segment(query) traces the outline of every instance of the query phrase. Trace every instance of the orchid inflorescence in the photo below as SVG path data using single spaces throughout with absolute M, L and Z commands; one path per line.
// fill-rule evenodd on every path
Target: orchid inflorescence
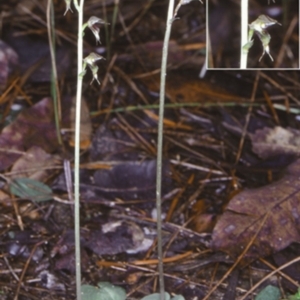
M 93 52 L 83 59 L 83 70 L 80 75 L 80 76 L 84 76 L 86 73 L 86 68 L 89 67 L 92 72 L 93 76 L 91 83 L 95 80 L 96 80 L 100 86 L 100 84 L 97 73 L 98 71 L 98 67 L 96 64 L 97 61 L 105 58 Z M 100 25 L 106 24 L 110 24 L 100 18 L 93 16 L 91 16 L 88 21 L 84 24 L 83 25 L 83 32 L 87 26 L 92 32 L 96 39 L 96 44 L 101 43 L 100 38 Z M 72 0 L 65 0 L 66 6 L 66 10 L 64 14 L 65 14 L 70 10 L 72 13 L 71 6 Z M 75 5 L 76 7 L 76 2 Z
M 255 32 L 262 43 L 263 48 L 263 52 L 260 58 L 259 59 L 260 62 L 265 53 L 267 53 L 272 61 L 273 61 L 273 59 L 270 53 L 270 49 L 269 45 L 271 38 L 270 34 L 266 31 L 266 28 L 276 24 L 281 25 L 279 22 L 265 15 L 260 15 L 257 19 L 250 24 L 249 25 L 249 32 L 248 41 L 243 47 L 243 51 L 247 51 L 252 47 L 253 43 L 253 39 L 252 39 L 254 32 Z

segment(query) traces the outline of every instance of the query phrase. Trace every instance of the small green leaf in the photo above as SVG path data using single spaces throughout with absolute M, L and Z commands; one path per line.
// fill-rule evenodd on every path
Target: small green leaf
M 121 288 L 113 285 L 107 282 L 100 282 L 99 284 L 98 282 L 98 287 L 90 286 L 92 285 L 82 285 L 81 288 L 82 300 L 125 300 L 126 298 L 126 292 Z
M 89 285 L 82 285 L 81 287 L 81 291 L 82 299 L 85 300 L 93 300 L 97 299 L 98 289 L 96 287 Z
M 288 299 L 286 300 L 300 300 L 300 288 L 299 286 L 298 291 L 296 294 L 288 296 Z
M 154 293 L 149 295 L 148 295 L 142 298 L 141 300 L 160 300 L 160 294 L 158 293 Z M 170 296 L 169 294 L 165 292 L 165 300 L 170 300 Z
M 263 290 L 262 289 L 256 297 L 255 300 L 279 300 L 280 298 L 280 290 L 278 288 L 271 285 L 267 285 Z
M 27 178 L 18 178 L 13 180 L 12 180 L 10 184 L 9 183 L 10 192 L 16 196 L 23 198 L 29 199 L 36 202 L 47 201 L 52 199 L 53 197 L 52 189 L 43 183 L 33 179 Z

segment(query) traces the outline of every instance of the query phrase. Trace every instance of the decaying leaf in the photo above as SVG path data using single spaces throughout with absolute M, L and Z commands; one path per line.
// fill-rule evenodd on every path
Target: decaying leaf
M 113 255 L 125 252 L 129 254 L 138 253 L 143 251 L 147 251 L 151 246 L 153 242 L 153 240 L 146 238 L 142 229 L 140 226 L 132 222 L 114 221 L 116 222 L 110 222 L 102 225 L 102 230 L 98 230 L 91 232 L 88 239 L 86 240 L 85 247 L 89 249 L 99 256 L 106 254 Z
M 101 229 L 91 229 L 88 233 L 88 230 L 81 238 L 81 242 L 83 246 L 99 256 L 104 255 L 114 255 L 124 253 L 132 254 L 146 251 L 150 248 L 153 242 L 153 239 L 146 236 L 142 228 L 134 222 L 116 220 L 101 225 Z M 62 255 L 67 253 L 72 252 L 74 244 L 74 234 L 73 229 L 65 232 L 60 240 L 52 251 L 52 255 L 54 256 L 58 253 Z
M 283 155 L 281 154 L 300 156 L 300 131 L 290 128 L 285 129 L 279 126 L 272 128 L 265 128 L 257 130 L 255 133 L 250 135 L 252 143 L 252 147 L 253 151 L 261 158 L 266 159 L 278 155 Z
M 135 199 L 143 199 L 148 201 L 155 198 L 156 163 L 156 160 L 145 160 L 141 162 L 123 161 L 109 169 L 99 169 L 94 174 L 94 182 L 97 188 L 97 194 L 106 197 L 110 199 L 119 198 L 126 200 Z M 163 190 L 162 188 L 163 194 L 169 190 L 170 186 L 170 166 L 168 162 L 164 160 L 163 167 Z
M 0 136 L 0 170 L 3 170 L 9 167 L 29 148 L 33 146 L 39 146 L 47 152 L 51 152 L 58 147 L 58 145 L 55 127 L 53 119 L 53 109 L 52 100 L 49 98 L 45 98 L 30 108 L 20 113 L 14 122 L 4 128 Z
M 212 248 L 216 250 L 221 250 L 226 252 L 232 256 L 237 256 L 243 251 L 252 238 L 257 232 L 267 213 L 268 215 L 265 222 L 245 257 L 254 258 L 266 256 L 272 253 L 277 252 L 285 248 L 293 242 L 299 242 L 300 236 L 300 188 L 299 184 L 300 170 L 300 158 L 288 167 L 285 176 L 280 180 L 269 185 L 260 188 L 245 190 L 233 198 L 230 202 L 224 213 L 219 220 L 212 234 Z
M 45 180 L 52 172 L 51 167 L 55 166 L 60 161 L 59 156 L 50 154 L 46 152 L 41 148 L 36 146 L 33 146 L 16 161 L 13 166 L 11 170 L 11 179 L 15 178 L 26 177 L 40 181 Z

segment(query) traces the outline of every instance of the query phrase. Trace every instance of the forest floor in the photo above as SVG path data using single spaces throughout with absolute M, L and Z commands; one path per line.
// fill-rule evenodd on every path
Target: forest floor
M 280 296 L 260 299 L 279 300 L 297 292 L 300 280 L 300 191 L 299 186 L 300 166 L 299 45 L 299 2 L 290 0 L 288 7 L 281 1 L 250 1 L 249 18 L 261 14 L 274 14 L 281 26 L 272 26 L 270 47 L 274 62 L 266 55 L 258 62 L 263 48 L 255 37 L 256 46 L 249 52 L 249 66 L 256 69 L 244 71 L 227 69 L 239 66 L 239 7 L 234 0 L 222 1 L 214 0 L 210 4 L 193 1 L 181 7 L 173 24 L 169 51 L 164 122 L 163 207 L 164 276 L 167 293 L 183 295 L 186 300 L 217 299 L 254 299 L 265 287 L 274 286 Z M 91 32 L 85 31 L 84 56 L 93 51 L 106 59 L 98 62 L 100 85 L 93 81 L 89 70 L 84 78 L 81 131 L 81 160 L 80 171 L 82 280 L 84 284 L 96 285 L 100 282 L 109 282 L 126 290 L 128 299 L 139 299 L 158 290 L 156 239 L 156 152 L 161 55 L 168 1 L 139 1 L 85 0 L 85 18 L 96 16 L 111 24 L 101 26 L 101 44 L 95 45 L 95 38 Z M 0 5 L 1 16 L 0 65 L 0 111 L 1 117 L 0 150 L 0 300 L 75 299 L 74 231 L 72 174 L 74 150 L 74 100 L 76 93 L 76 63 L 77 11 L 65 13 L 65 1 L 53 1 L 60 104 L 59 130 L 56 126 L 51 89 L 51 64 L 46 13 L 47 1 L 9 1 Z M 206 53 L 210 59 L 212 70 L 205 70 Z M 210 37 L 211 51 L 207 51 L 206 27 Z

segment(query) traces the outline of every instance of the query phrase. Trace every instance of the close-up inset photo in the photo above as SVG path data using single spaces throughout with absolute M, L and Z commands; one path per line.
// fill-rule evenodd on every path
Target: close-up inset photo
M 293 0 L 286 1 L 281 0 L 212 0 L 207 2 L 207 68 L 210 69 L 275 69 L 299 69 L 299 0 Z

